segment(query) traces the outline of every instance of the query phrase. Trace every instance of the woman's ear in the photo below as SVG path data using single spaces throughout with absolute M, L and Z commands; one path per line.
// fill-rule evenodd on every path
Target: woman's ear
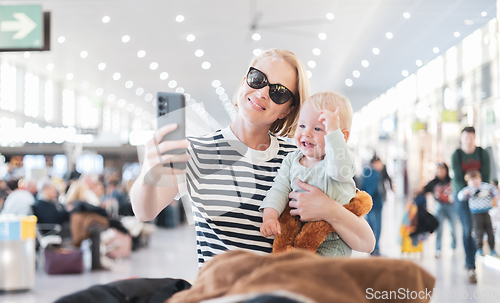
M 341 130 L 341 131 L 344 136 L 345 141 L 347 142 L 349 137 L 350 133 L 348 130 L 344 129 L 345 130 Z
M 289 107 L 287 111 L 283 112 L 278 118 L 280 120 L 286 118 L 287 115 L 292 111 L 293 111 L 294 107 L 293 105 Z

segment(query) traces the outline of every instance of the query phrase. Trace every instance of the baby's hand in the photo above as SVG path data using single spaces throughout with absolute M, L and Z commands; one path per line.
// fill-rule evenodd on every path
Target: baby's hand
M 263 237 L 267 237 L 279 234 L 281 233 L 280 225 L 278 220 L 272 219 L 271 219 L 264 221 L 260 228 L 260 231 Z
M 325 125 L 325 129 L 327 133 L 328 134 L 340 128 L 340 119 L 339 117 L 340 111 L 338 106 L 334 113 L 333 111 L 327 110 L 323 110 L 319 111 L 320 115 L 318 119 L 321 122 Z

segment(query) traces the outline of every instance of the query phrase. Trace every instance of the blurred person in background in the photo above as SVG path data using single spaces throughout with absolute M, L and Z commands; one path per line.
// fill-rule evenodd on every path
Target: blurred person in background
M 86 195 L 88 190 L 89 190 L 85 182 L 79 181 L 74 181 L 69 187 L 64 199 L 64 203 L 63 203 L 67 210 L 70 211 L 73 209 L 75 203 L 79 201 L 87 202 L 86 199 Z
M 19 188 L 26 190 L 32 194 L 35 198 L 35 200 L 37 199 L 37 195 L 38 191 L 37 186 L 37 180 L 31 178 L 27 179 L 25 178 L 21 178 L 19 181 Z
M 61 225 L 69 223 L 69 214 L 64 208 L 58 201 L 58 192 L 54 183 L 50 180 L 44 180 L 40 187 L 40 191 L 38 195 L 38 199 L 33 207 L 34 213 L 38 219 L 37 223 L 61 224 Z
M 7 182 L 4 180 L 0 180 L 0 212 L 3 208 L 5 200 L 10 193 L 11 192 L 7 185 Z
M 99 180 L 97 176 L 93 175 L 81 175 L 79 179 L 81 181 L 87 186 L 87 189 L 85 193 L 85 201 L 90 204 L 97 207 L 101 206 L 101 200 L 100 200 L 98 195 L 96 194 L 97 184 Z
M 475 144 L 475 127 L 468 126 L 463 129 L 460 136 L 460 147 L 451 155 L 451 164 L 454 174 L 452 181 L 452 188 L 454 196 L 454 202 L 456 210 L 462 224 L 463 240 L 466 258 L 465 262 L 468 273 L 469 283 L 477 283 L 477 278 L 475 270 L 475 257 L 476 249 L 472 234 L 472 218 L 468 200 L 460 201 L 457 196 L 458 192 L 467 186 L 464 176 L 469 171 L 478 170 L 481 175 L 481 179 L 486 183 L 490 182 L 490 157 L 487 151 Z
M 435 201 L 435 216 L 439 223 L 437 230 L 436 245 L 436 258 L 441 258 L 441 252 L 442 232 L 445 219 L 447 219 L 449 223 L 451 235 L 451 247 L 454 253 L 456 246 L 456 222 L 457 216 L 455 208 L 453 204 L 453 197 L 451 185 L 451 180 L 448 166 L 444 163 L 439 163 L 437 167 L 435 178 L 425 185 L 423 189 L 423 193 L 432 193 Z
M 11 180 L 6 183 L 11 192 L 7 197 L 5 201 L 4 206 L 0 214 L 2 215 L 6 214 L 10 214 L 20 216 L 27 216 L 33 214 L 32 207 L 35 202 L 35 198 L 29 191 L 19 188 L 18 185 L 19 180 Z
M 383 193 L 381 187 L 383 186 L 381 173 L 384 167 L 383 163 L 378 157 L 374 156 L 370 161 L 370 165 L 364 167 L 360 180 L 361 185 L 360 189 L 367 192 L 372 197 L 373 203 L 372 209 L 366 216 L 366 221 L 368 222 L 374 233 L 376 242 L 375 247 L 371 255 L 376 256 L 380 256 L 379 243 L 382 225 L 382 221 Z

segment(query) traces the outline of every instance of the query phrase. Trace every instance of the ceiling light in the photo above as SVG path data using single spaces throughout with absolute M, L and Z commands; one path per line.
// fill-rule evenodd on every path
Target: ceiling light
M 110 21 L 110 17 L 109 16 L 105 16 L 102 18 L 102 22 L 104 23 L 108 23 Z
M 145 101 L 149 102 L 153 100 L 153 95 L 149 93 L 145 95 Z
M 223 93 L 224 94 L 219 95 L 219 99 L 222 101 L 224 101 L 228 99 L 229 98 L 227 94 Z
M 104 92 L 103 88 L 98 88 L 96 91 L 96 95 L 99 96 L 101 96 Z
M 177 82 L 174 80 L 170 80 L 168 84 L 169 88 L 175 88 L 177 86 Z
M 308 61 L 308 66 L 311 68 L 315 68 L 316 66 L 316 62 L 312 60 Z
M 322 40 L 326 40 L 327 36 L 325 33 L 321 33 L 319 34 L 318 35 L 319 39 Z
M 195 36 L 193 34 L 189 34 L 188 36 L 187 34 L 186 40 L 189 42 L 193 42 L 195 40 Z
M 137 96 L 141 96 L 144 92 L 144 89 L 140 87 L 135 90 L 137 91 L 135 91 Z
M 252 35 L 252 39 L 255 41 L 257 41 L 261 40 L 261 35 L 257 33 L 255 33 Z
M 306 74 L 308 78 L 312 78 L 312 72 L 308 70 L 307 69 Z
M 160 75 L 160 79 L 162 80 L 166 80 L 169 76 L 167 72 L 162 72 Z
M 47 65 L 47 70 L 52 71 L 54 68 L 54 64 L 51 63 Z
M 326 17 L 328 20 L 333 20 L 334 18 L 334 14 L 332 13 L 328 13 L 327 12 Z
M 407 19 L 410 18 L 410 13 L 406 12 L 403 14 L 403 17 Z
M 402 73 L 403 77 L 408 77 L 409 73 L 407 70 L 403 70 Z
M 130 112 L 131 112 L 135 109 L 135 105 L 130 103 L 130 104 L 127 105 L 126 109 Z
M 85 81 L 82 83 L 82 87 L 85 89 L 89 88 L 90 86 L 90 85 L 89 81 Z
M 421 66 L 423 65 L 423 62 L 420 60 L 416 60 L 416 65 L 420 67 Z
M 388 39 L 392 39 L 393 38 L 393 34 L 391 32 L 387 32 L 386 34 L 386 38 Z
M 130 40 L 130 36 L 126 35 L 122 36 L 122 42 L 125 43 L 129 42 Z
M 360 72 L 358 70 L 354 70 L 353 72 L 353 76 L 356 78 L 359 78 L 360 76 Z
M 372 50 L 373 54 L 377 55 L 380 54 L 380 50 L 377 48 L 373 48 Z
M 116 98 L 114 94 L 109 94 L 111 95 L 108 95 L 107 99 L 109 102 L 113 102 L 115 99 Z
M 23 58 L 29 58 L 30 56 L 30 52 L 24 52 L 23 56 L 25 57 Z
M 211 64 L 207 61 L 206 61 L 202 63 L 202 68 L 205 69 L 209 69 L 211 66 Z
M 218 80 L 213 80 L 212 82 L 212 86 L 215 88 L 219 87 L 221 84 L 222 83 Z
M 121 74 L 119 72 L 115 72 L 112 77 L 114 77 L 112 78 L 116 81 L 120 79 L 121 78 Z
M 175 19 L 177 23 L 178 21 L 179 23 L 184 21 L 185 19 L 183 15 L 177 15 Z
M 106 68 L 106 64 L 101 62 L 101 63 L 98 64 L 98 69 L 102 71 L 103 70 Z
M 191 98 L 191 95 L 187 93 L 184 93 L 185 99 L 188 100 Z
M 361 65 L 362 63 L 362 66 L 366 68 L 367 67 L 369 66 L 369 61 L 365 60 L 362 60 Z
M 180 94 L 184 93 L 184 88 L 180 87 L 179 87 L 177 88 L 176 88 L 175 92 L 178 93 L 182 93 Z
M 353 85 L 353 81 L 350 79 L 346 79 L 345 82 L 346 85 L 350 87 L 351 86 Z
M 145 110 L 142 114 L 142 118 L 144 119 L 148 119 L 150 115 L 150 113 L 146 111 Z
M 439 48 L 438 47 L 434 47 L 433 50 L 433 52 L 437 54 L 438 52 L 439 54 Z
M 469 19 L 465 19 L 467 20 L 464 20 L 465 25 L 473 25 L 474 23 L 474 21 Z
M 87 51 L 83 51 L 80 53 L 80 57 L 82 58 L 86 58 L 88 56 L 88 52 Z
M 253 53 L 255 57 L 256 56 L 260 56 L 262 54 L 262 50 L 260 49 L 254 49 Z
M 195 56 L 198 57 L 202 57 L 204 55 L 204 51 L 200 49 L 199 49 L 195 51 Z
M 60 36 L 59 38 L 58 36 L 58 42 L 61 44 L 65 42 L 65 37 L 64 36 Z
M 69 81 L 71 81 L 74 77 L 73 73 L 69 73 L 66 75 L 66 79 Z
M 139 50 L 137 54 L 138 57 L 141 58 L 145 57 L 146 53 L 144 50 Z
M 118 106 L 120 107 L 124 107 L 126 103 L 127 102 L 123 99 L 120 99 L 118 102 Z
M 460 33 L 458 32 L 454 32 L 454 37 L 458 38 L 459 36 L 460 38 Z
M 125 85 L 126 88 L 129 89 L 133 87 L 133 81 L 130 81 L 130 80 L 126 82 Z
M 219 87 L 216 88 L 216 93 L 219 95 L 223 94 L 225 92 L 224 88 L 219 86 Z
M 135 114 L 138 116 L 140 116 L 143 112 L 142 108 L 139 107 L 135 109 Z
M 486 17 L 487 16 L 487 12 L 483 11 L 481 14 L 481 16 Z
M 314 55 L 319 56 L 321 54 L 321 50 L 318 48 L 314 48 L 312 51 Z
M 158 67 L 158 63 L 156 62 L 152 62 L 150 65 L 150 69 L 152 70 L 156 70 Z

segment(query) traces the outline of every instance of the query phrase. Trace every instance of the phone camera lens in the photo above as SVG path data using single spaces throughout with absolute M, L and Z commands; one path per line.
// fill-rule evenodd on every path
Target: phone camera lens
M 162 104 L 159 104 L 158 107 L 159 110 L 163 111 L 165 108 L 166 107 Z

